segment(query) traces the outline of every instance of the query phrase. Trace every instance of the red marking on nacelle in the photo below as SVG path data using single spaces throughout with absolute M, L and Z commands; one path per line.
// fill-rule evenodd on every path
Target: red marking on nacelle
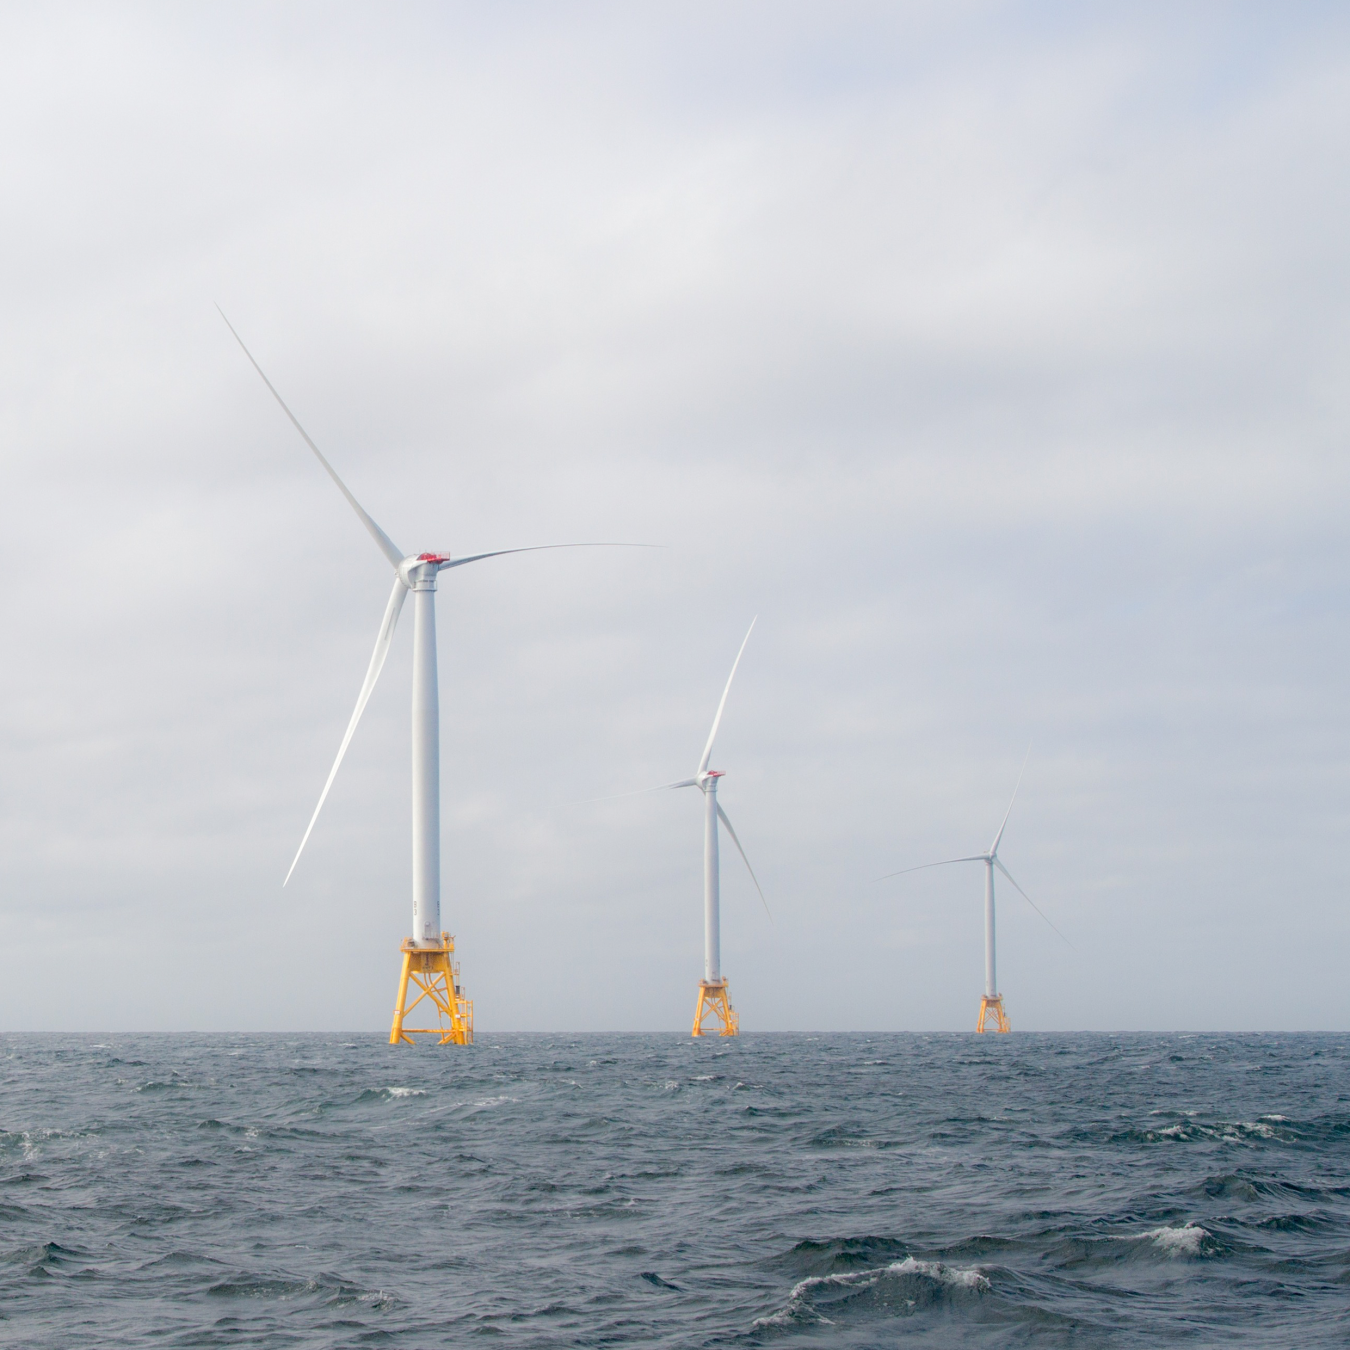
M 724 771 L 707 771 L 705 776 L 713 778 L 724 776 L 726 776 Z
M 418 556 L 417 562 L 444 562 L 450 560 L 450 555 L 443 555 L 426 552 Z

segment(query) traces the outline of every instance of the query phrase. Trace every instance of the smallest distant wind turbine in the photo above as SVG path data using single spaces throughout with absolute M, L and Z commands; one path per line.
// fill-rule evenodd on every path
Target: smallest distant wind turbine
M 724 690 L 695 777 L 664 785 L 664 790 L 697 787 L 704 793 L 704 907 L 705 953 L 704 977 L 700 982 L 692 1035 L 697 1038 L 711 1033 L 705 1028 L 710 1018 L 720 1036 L 737 1036 L 739 1031 L 739 1018 L 730 1004 L 728 982 L 720 970 L 720 879 L 719 822 L 724 826 L 745 863 L 767 912 L 767 902 L 746 854 L 725 811 L 717 800 L 718 781 L 725 773 L 709 769 L 713 746 L 734 677 L 755 622 L 753 619 L 734 662 Z
M 997 984 L 996 959 L 994 870 L 999 870 L 1040 916 L 1063 939 L 1062 934 L 1038 908 L 998 857 L 998 849 L 1015 801 L 1026 765 L 1025 761 L 1007 811 L 990 847 L 985 853 L 931 863 L 889 874 L 880 880 L 934 867 L 972 861 L 984 862 L 985 868 L 985 893 L 984 916 L 985 942 L 985 990 L 981 1002 L 976 1031 L 981 1034 L 987 1031 L 990 1020 L 996 1032 L 1007 1033 L 1011 1028 Z

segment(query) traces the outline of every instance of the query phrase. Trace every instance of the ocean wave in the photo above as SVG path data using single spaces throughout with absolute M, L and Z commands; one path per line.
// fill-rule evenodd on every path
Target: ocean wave
M 96 1130 L 70 1131 L 48 1128 L 39 1128 L 12 1132 L 0 1131 L 0 1157 L 7 1153 L 18 1153 L 26 1161 L 36 1156 L 43 1146 L 56 1141 L 81 1139 L 95 1136 Z
M 212 1297 L 284 1301 L 308 1298 L 315 1299 L 327 1307 L 359 1304 L 380 1308 L 394 1306 L 395 1296 L 383 1289 L 367 1289 L 332 1274 L 324 1273 L 311 1277 L 298 1277 L 247 1272 L 240 1272 L 209 1285 L 205 1292 Z
M 1150 1241 L 1158 1248 L 1171 1256 L 1184 1256 L 1197 1257 L 1205 1254 L 1206 1244 L 1212 1249 L 1215 1245 L 1213 1235 L 1203 1227 L 1189 1222 L 1179 1227 L 1165 1226 L 1149 1230 L 1139 1235 L 1139 1239 Z
M 389 1086 L 376 1089 L 364 1089 L 357 1098 L 357 1102 L 384 1101 L 390 1101 L 423 1096 L 427 1096 L 427 1091 L 423 1089 L 401 1086 Z
M 868 1135 L 856 1127 L 840 1125 L 828 1128 L 813 1135 L 808 1142 L 808 1147 L 826 1149 L 852 1148 L 873 1149 L 888 1149 L 898 1146 L 891 1141 L 879 1140 Z
M 1350 1134 L 1350 1116 L 1339 1112 L 1301 1120 L 1282 1113 L 1264 1113 L 1248 1119 L 1204 1119 L 1200 1112 L 1155 1110 L 1150 1116 L 1174 1118 L 1170 1124 L 1113 1130 L 1105 1138 L 1113 1144 L 1149 1144 L 1223 1142 L 1258 1146 L 1266 1142 L 1294 1146 L 1319 1146 L 1343 1143 Z M 1101 1142 L 1100 1128 L 1079 1128 L 1066 1132 L 1065 1138 L 1084 1143 Z
M 15 1186 L 42 1186 L 50 1182 L 51 1178 L 46 1173 L 25 1171 L 11 1174 L 0 1179 L 0 1184 L 6 1187 Z
M 26 1266 L 29 1276 L 48 1276 L 64 1272 L 64 1268 L 74 1262 L 88 1260 L 88 1254 L 53 1241 L 13 1249 L 0 1257 L 0 1262 Z
M 1336 1230 L 1341 1227 L 1341 1221 L 1336 1215 L 1322 1211 L 1300 1213 L 1285 1213 L 1270 1215 L 1258 1220 L 1248 1222 L 1245 1226 L 1273 1233 L 1313 1234 Z
M 891 1316 L 906 1316 L 937 1307 L 959 1305 L 991 1290 L 990 1279 L 977 1268 L 964 1268 L 909 1257 L 879 1268 L 804 1278 L 793 1287 L 784 1308 L 753 1321 L 751 1331 L 774 1330 L 806 1325 L 834 1325 L 845 1315 L 854 1311 L 882 1309 Z
M 197 1271 L 203 1267 L 212 1268 L 226 1268 L 223 1263 L 215 1259 L 194 1251 L 176 1249 L 151 1259 L 140 1262 L 136 1267 L 137 1273 L 152 1274 L 159 1278 L 169 1273 L 184 1271 Z
M 454 1122 L 479 1111 L 491 1110 L 504 1105 L 519 1104 L 521 1098 L 508 1095 L 498 1095 L 479 1098 L 463 1099 L 432 1108 L 423 1113 L 423 1118 L 449 1117 Z M 472 1158 L 471 1161 L 481 1163 L 482 1159 Z
M 1285 1185 L 1238 1173 L 1228 1173 L 1208 1177 L 1190 1188 L 1190 1194 L 1208 1199 L 1235 1199 L 1251 1202 L 1259 1202 L 1275 1196 L 1282 1196 L 1290 1189 Z
M 807 1239 L 799 1242 L 775 1263 L 800 1276 L 830 1274 L 885 1267 L 910 1255 L 910 1245 L 900 1239 L 871 1235 L 819 1240 Z
M 1134 1127 L 1106 1132 L 1105 1141 L 1114 1145 L 1148 1144 L 1156 1145 L 1216 1142 L 1253 1146 L 1268 1142 L 1299 1142 L 1299 1132 L 1287 1124 L 1268 1118 L 1249 1120 L 1201 1120 L 1188 1113 L 1170 1124 L 1144 1128 Z M 1101 1129 L 1080 1127 L 1067 1132 L 1065 1137 L 1075 1142 L 1096 1143 L 1102 1141 Z
M 641 1279 L 658 1288 L 674 1291 L 682 1291 L 682 1287 L 666 1280 L 657 1273 L 652 1271 L 645 1271 L 640 1273 Z
M 1188 1220 L 1178 1225 L 1165 1225 L 1133 1233 L 1119 1233 L 1102 1236 L 1068 1236 L 1045 1251 L 1044 1259 L 1060 1269 L 1081 1271 L 1155 1262 L 1162 1258 L 1211 1258 L 1227 1254 L 1229 1249 L 1209 1230 Z
M 229 1134 L 242 1135 L 246 1134 L 256 1136 L 258 1132 L 256 1128 L 238 1125 L 212 1118 L 208 1118 L 198 1122 L 197 1129 L 209 1131 L 221 1131 Z

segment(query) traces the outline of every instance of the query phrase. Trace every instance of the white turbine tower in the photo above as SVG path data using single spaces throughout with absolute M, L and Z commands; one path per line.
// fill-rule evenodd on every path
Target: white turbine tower
M 402 943 L 403 960 L 390 1043 L 411 1043 L 415 1034 L 433 1035 L 443 1044 L 473 1042 L 472 1002 L 462 996 L 452 936 L 441 929 L 439 717 L 435 601 L 438 573 L 488 558 L 527 551 L 580 545 L 549 545 L 501 550 L 456 558 L 442 551 L 405 555 L 360 505 L 284 401 L 222 312 L 227 326 L 279 405 L 352 507 L 394 571 L 394 583 L 357 702 L 324 787 L 283 885 L 291 879 L 384 665 L 405 599 L 412 593 L 414 606 L 412 710 L 412 837 L 413 935 Z M 437 1012 L 438 1028 L 405 1026 L 405 1016 L 425 998 Z M 409 981 L 419 991 L 408 1001 Z
M 995 1031 L 1006 1033 L 1012 1030 L 997 986 L 994 871 L 999 870 L 1040 916 L 1063 939 L 1062 934 L 1039 909 L 1011 874 L 998 856 L 998 849 L 1012 809 L 1026 765 L 1025 759 L 1008 809 L 989 849 L 984 853 L 922 865 L 886 875 L 881 880 L 929 868 L 979 860 L 985 867 L 985 893 L 984 916 L 985 942 L 985 990 L 982 996 L 976 1031 L 985 1033 L 987 1020 L 993 1018 Z
M 723 693 L 695 777 L 662 786 L 668 789 L 697 787 L 704 793 L 704 908 L 705 954 L 704 977 L 700 984 L 692 1035 L 697 1037 L 709 1034 L 703 1027 L 708 1015 L 721 1025 L 720 1036 L 736 1036 L 739 1030 L 739 1020 L 729 1001 L 728 982 L 720 971 L 720 877 L 719 822 L 724 826 L 745 863 L 767 912 L 767 901 L 731 823 L 717 799 L 718 781 L 725 773 L 709 769 L 712 750 L 734 676 L 756 620 L 752 620 L 733 665 Z

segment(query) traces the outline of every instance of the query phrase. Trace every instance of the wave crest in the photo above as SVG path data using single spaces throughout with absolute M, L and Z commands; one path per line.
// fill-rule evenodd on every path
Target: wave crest
M 839 1315 L 855 1308 L 882 1308 L 894 1315 L 907 1316 L 919 1311 L 981 1295 L 991 1288 L 990 1280 L 977 1268 L 965 1268 L 908 1257 L 883 1267 L 852 1272 L 806 1277 L 794 1286 L 783 1309 L 754 1321 L 752 1331 L 807 1325 L 834 1325 Z M 822 1308 L 828 1308 L 836 1317 L 826 1316 Z
M 389 1086 L 376 1089 L 365 1089 L 359 1095 L 356 1101 L 360 1102 L 397 1100 L 428 1095 L 426 1090 L 422 1089 L 402 1086 Z
M 1146 1231 L 1138 1236 L 1149 1241 L 1170 1255 L 1179 1256 L 1199 1256 L 1205 1253 L 1206 1245 L 1214 1246 L 1212 1234 L 1201 1226 L 1189 1222 L 1179 1227 L 1165 1226 Z

